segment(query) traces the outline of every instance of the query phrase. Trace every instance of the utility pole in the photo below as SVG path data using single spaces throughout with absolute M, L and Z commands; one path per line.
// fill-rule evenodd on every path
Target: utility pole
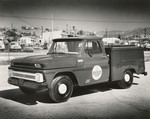
M 66 24 L 66 31 L 68 35 L 68 24 Z
M 106 39 L 108 36 L 108 30 L 106 28 Z
M 53 12 L 51 15 L 51 21 L 52 33 L 52 40 L 53 38 Z
M 3 17 L 1 17 L 2 11 L 2 0 L 0 0 L 0 20 L 0 24 L 3 24 L 1 22 L 2 22 L 1 18 Z
M 43 33 L 43 26 L 41 26 L 41 36 Z
M 13 28 L 13 23 L 11 23 L 11 31 Z
M 147 30 L 148 29 L 144 28 L 144 36 L 146 39 L 146 34 Z

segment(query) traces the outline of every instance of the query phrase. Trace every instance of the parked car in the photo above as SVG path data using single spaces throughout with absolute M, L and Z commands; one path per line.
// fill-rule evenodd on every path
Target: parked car
M 12 43 L 11 41 L 10 51 L 21 51 L 21 47 L 18 42 L 14 41 Z
M 23 51 L 26 52 L 34 52 L 34 50 L 33 46 L 25 46 Z
M 144 47 L 146 47 L 146 51 L 150 51 L 150 44 L 148 44 Z
M 4 51 L 5 47 L 5 46 L 2 39 L 0 39 L 0 51 Z
M 35 45 L 37 46 L 33 46 L 34 49 L 37 50 L 42 50 L 42 47 Z

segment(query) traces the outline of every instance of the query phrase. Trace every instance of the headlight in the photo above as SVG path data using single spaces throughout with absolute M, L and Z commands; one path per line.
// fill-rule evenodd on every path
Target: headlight
M 41 68 L 42 67 L 41 64 L 35 64 L 33 65 L 37 68 Z
M 43 82 L 43 74 L 39 73 L 36 73 L 35 78 L 36 82 Z

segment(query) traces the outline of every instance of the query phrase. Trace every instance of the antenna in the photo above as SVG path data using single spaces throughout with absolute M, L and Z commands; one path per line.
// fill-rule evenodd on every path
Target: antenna
M 51 21 L 52 33 L 52 40 L 53 38 L 53 12 L 51 15 Z

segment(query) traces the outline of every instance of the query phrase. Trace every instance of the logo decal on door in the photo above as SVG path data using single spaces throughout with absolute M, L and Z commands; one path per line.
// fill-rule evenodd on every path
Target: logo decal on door
M 92 74 L 93 79 L 96 80 L 100 79 L 100 78 L 102 75 L 102 68 L 98 65 L 97 65 L 93 67 Z

